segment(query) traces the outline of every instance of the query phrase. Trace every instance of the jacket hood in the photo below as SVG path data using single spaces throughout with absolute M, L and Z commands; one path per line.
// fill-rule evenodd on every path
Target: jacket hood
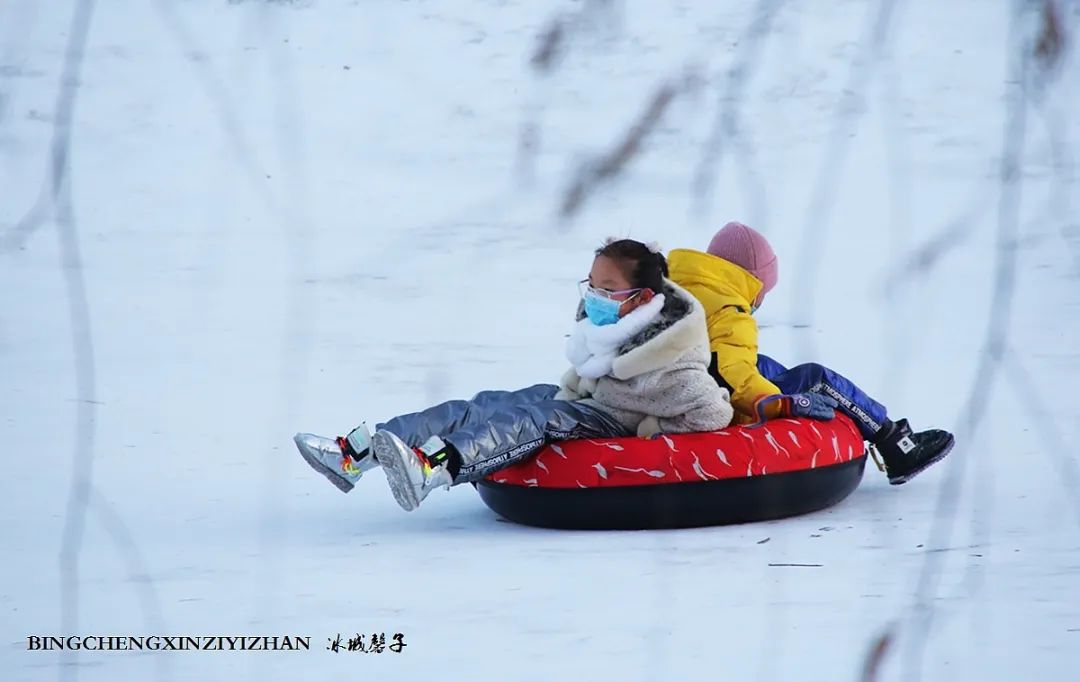
M 668 261 L 671 279 L 690 293 L 703 305 L 706 316 L 711 318 L 725 306 L 744 307 L 748 313 L 763 286 L 762 282 L 742 268 L 722 258 L 703 252 L 687 249 L 676 249 L 669 252 Z
M 621 381 L 666 367 L 678 361 L 684 354 L 696 348 L 703 349 L 706 356 L 709 342 L 703 307 L 690 293 L 670 280 L 665 280 L 663 293 L 665 297 L 664 305 L 652 323 L 630 338 L 619 347 L 612 369 L 612 376 Z

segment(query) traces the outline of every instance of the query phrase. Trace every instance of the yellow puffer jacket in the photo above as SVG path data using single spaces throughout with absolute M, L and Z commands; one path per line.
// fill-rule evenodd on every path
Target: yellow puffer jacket
M 710 371 L 721 385 L 728 389 L 737 415 L 733 423 L 746 423 L 756 421 L 756 404 L 763 398 L 783 393 L 778 387 L 757 371 L 758 333 L 756 322 L 750 313 L 751 303 L 761 290 L 762 283 L 747 271 L 721 258 L 702 252 L 686 249 L 674 249 L 668 255 L 670 278 L 697 298 L 704 306 L 713 357 Z M 779 417 L 779 400 L 765 405 L 766 417 Z

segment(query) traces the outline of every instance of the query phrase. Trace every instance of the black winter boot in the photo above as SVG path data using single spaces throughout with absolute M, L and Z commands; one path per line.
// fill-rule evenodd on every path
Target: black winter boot
M 897 485 L 903 484 L 933 464 L 945 457 L 953 447 L 955 441 L 953 435 L 946 431 L 936 429 L 913 433 L 906 418 L 887 424 L 875 438 L 873 444 L 881 454 L 890 484 Z

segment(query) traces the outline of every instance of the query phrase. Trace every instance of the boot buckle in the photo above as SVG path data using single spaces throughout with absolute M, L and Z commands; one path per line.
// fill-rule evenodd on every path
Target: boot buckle
M 868 452 L 880 472 L 887 473 L 885 466 L 875 445 L 869 443 Z

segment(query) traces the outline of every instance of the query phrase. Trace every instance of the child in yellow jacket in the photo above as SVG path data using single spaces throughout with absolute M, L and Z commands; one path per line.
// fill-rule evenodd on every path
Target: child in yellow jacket
M 720 385 L 729 390 L 736 413 L 735 423 L 751 423 L 779 417 L 833 418 L 836 408 L 847 414 L 882 455 L 890 483 L 902 484 L 948 454 L 954 443 L 953 435 L 940 429 L 913 433 L 906 419 L 890 421 L 885 407 L 868 396 L 849 380 L 820 364 L 810 363 L 789 369 L 774 360 L 758 353 L 757 326 L 752 315 L 778 280 L 778 261 L 772 248 L 761 234 L 744 224 L 728 223 L 713 237 L 706 252 L 684 249 L 671 250 L 668 259 L 671 279 L 696 297 L 705 307 L 712 357 L 710 372 Z

